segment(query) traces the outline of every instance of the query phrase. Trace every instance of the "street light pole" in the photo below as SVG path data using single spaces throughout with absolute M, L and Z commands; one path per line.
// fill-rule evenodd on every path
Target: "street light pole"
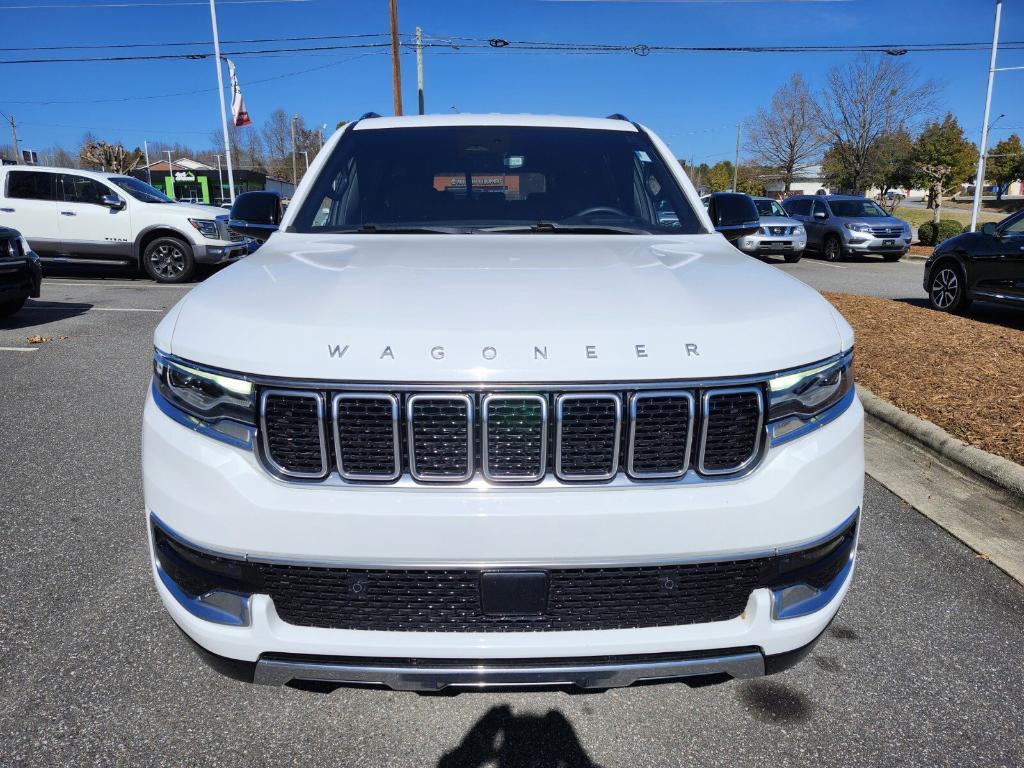
M 232 164 L 232 159 L 227 120 L 225 99 L 217 20 L 216 15 L 215 0 L 210 0 L 211 19 L 217 74 L 218 90 L 227 168 L 230 198 L 233 203 L 235 197 Z
M 993 39 L 990 58 L 990 65 L 988 73 L 987 89 L 982 128 L 982 133 L 978 164 L 975 181 L 975 186 L 970 225 L 970 232 L 976 229 L 979 212 L 984 181 L 986 153 L 989 130 L 989 120 L 994 76 L 996 67 L 1002 0 L 995 0 L 995 15 Z
M 221 155 L 216 154 L 218 175 L 218 180 L 219 184 L 218 191 L 218 198 L 223 201 L 223 181 L 221 167 Z
M 740 150 L 741 124 L 737 124 L 737 133 L 735 157 L 734 172 L 732 191 L 737 193 L 738 181 L 739 153 Z
M 177 199 L 175 190 L 173 172 L 173 164 L 171 158 L 171 150 L 165 150 L 168 160 L 168 176 L 171 180 L 171 184 L 168 186 L 171 192 L 171 196 L 173 199 Z
M 418 97 L 418 114 L 423 115 L 425 110 L 424 93 L 423 52 L 422 54 L 422 30 L 418 25 L 416 28 L 416 51 L 417 73 Z
M 396 116 L 401 116 L 403 112 L 402 103 L 401 80 L 399 54 L 400 53 L 399 44 L 398 21 L 397 0 L 389 0 L 390 12 L 390 23 L 392 58 L 394 112 Z
M 152 178 L 151 171 L 149 154 L 148 149 L 148 140 L 144 140 L 144 153 L 147 169 L 147 183 L 152 187 Z
M 291 124 L 292 163 L 293 177 L 293 186 L 297 186 L 297 159 L 296 148 L 295 123 L 299 116 L 297 114 L 292 117 Z

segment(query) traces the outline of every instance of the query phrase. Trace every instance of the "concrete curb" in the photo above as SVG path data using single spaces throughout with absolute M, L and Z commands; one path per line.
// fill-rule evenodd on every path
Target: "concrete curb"
M 1024 467 L 1006 459 L 978 449 L 954 437 L 933 423 L 911 415 L 875 395 L 865 387 L 858 384 L 857 391 L 866 412 L 926 446 L 948 460 L 984 478 L 1010 493 L 1024 500 Z

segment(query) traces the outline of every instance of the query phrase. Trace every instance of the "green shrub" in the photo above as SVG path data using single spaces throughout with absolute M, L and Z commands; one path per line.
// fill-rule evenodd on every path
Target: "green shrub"
M 918 239 L 921 245 L 928 246 L 935 245 L 936 241 L 936 225 L 932 222 L 924 222 L 918 226 Z
M 965 230 L 964 225 L 954 220 L 947 219 L 939 222 L 935 236 L 934 244 L 936 245 L 950 238 L 960 234 Z

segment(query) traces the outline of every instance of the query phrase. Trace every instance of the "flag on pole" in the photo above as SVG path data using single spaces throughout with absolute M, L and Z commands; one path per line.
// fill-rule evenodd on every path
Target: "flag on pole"
M 233 119 L 233 123 L 236 127 L 251 124 L 251 119 L 246 109 L 244 101 L 236 75 L 234 63 L 229 59 L 226 59 L 228 65 L 230 82 L 232 93 L 231 104 L 231 108 Z

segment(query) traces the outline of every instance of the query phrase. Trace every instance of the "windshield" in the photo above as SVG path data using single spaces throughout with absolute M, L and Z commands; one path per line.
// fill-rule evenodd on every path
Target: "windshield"
M 767 216 L 788 217 L 788 215 L 779 203 L 773 200 L 759 199 L 755 199 L 754 202 L 758 212 L 759 216 L 763 217 Z
M 131 177 L 110 177 L 108 180 L 126 192 L 134 198 L 141 201 L 149 203 L 170 203 L 174 201 L 152 186 L 138 179 Z
M 470 232 L 491 229 L 495 231 L 575 231 L 624 233 L 698 233 L 704 231 L 695 213 L 648 138 L 640 132 L 546 127 L 454 126 L 349 130 L 343 137 L 311 189 L 292 227 L 297 232 L 412 231 Z
M 888 217 L 889 215 L 873 202 L 866 199 L 860 200 L 829 200 L 828 203 L 834 215 L 841 217 L 859 218 L 868 217 Z

